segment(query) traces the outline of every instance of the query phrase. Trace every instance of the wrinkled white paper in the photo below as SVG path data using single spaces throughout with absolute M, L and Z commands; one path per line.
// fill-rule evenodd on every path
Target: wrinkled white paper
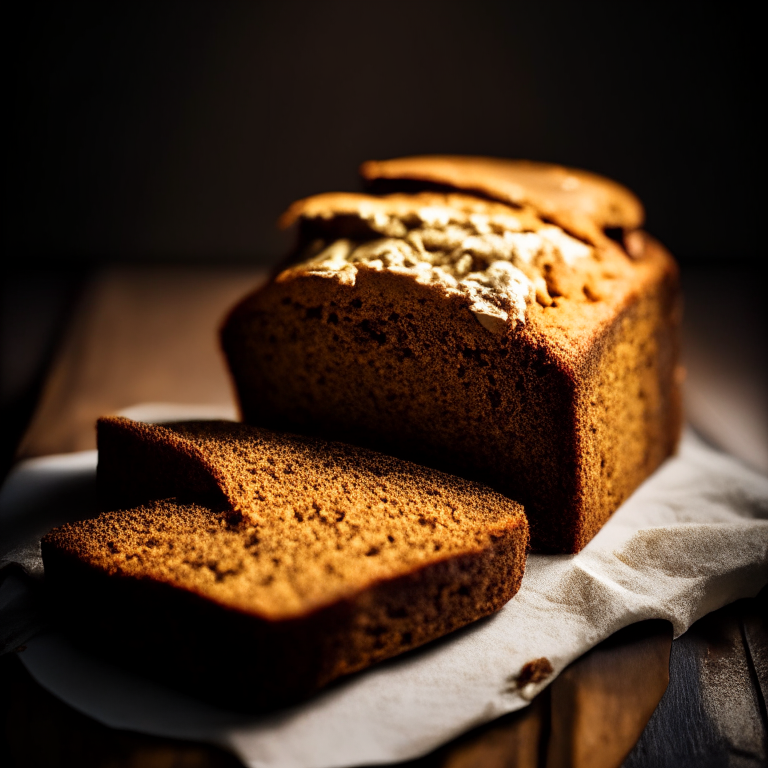
M 72 706 L 110 726 L 178 738 L 210 741 L 230 748 L 248 765 L 313 768 L 383 763 L 419 756 L 472 727 L 524 706 L 572 661 L 625 625 L 654 617 L 671 621 L 676 637 L 703 615 L 739 598 L 755 595 L 768 579 L 768 479 L 702 443 L 692 432 L 686 432 L 678 456 L 670 460 L 629 499 L 582 552 L 573 556 L 530 555 L 520 592 L 499 613 L 438 642 L 349 678 L 307 703 L 275 715 L 260 718 L 218 710 L 86 656 L 51 631 L 31 639 L 20 658 L 37 681 Z M 33 460 L 19 465 L 2 492 L 0 521 L 21 507 L 44 520 L 59 487 L 71 495 L 78 482 L 86 494 L 92 484 L 96 458 L 94 452 Z M 547 679 L 518 691 L 513 682 L 527 661 L 547 657 L 555 671 Z M 34 561 L 34 547 L 16 550 Z

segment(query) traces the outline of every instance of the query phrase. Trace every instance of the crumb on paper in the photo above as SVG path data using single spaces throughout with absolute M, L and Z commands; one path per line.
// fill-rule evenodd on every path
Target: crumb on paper
M 554 670 L 552 665 L 548 658 L 542 657 L 528 662 L 524 664 L 519 673 L 513 680 L 516 688 L 521 689 L 530 684 L 540 682 L 548 677 Z

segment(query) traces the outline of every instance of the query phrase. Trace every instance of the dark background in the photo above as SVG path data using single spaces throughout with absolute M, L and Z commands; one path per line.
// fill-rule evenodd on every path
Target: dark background
M 754 254 L 758 249 L 758 109 L 763 101 L 756 32 L 757 23 L 732 4 L 700 4 L 688 12 L 638 3 L 500 2 L 198 2 L 26 3 L 20 22 L 5 29 L 15 53 L 10 63 L 14 104 L 4 121 L 11 126 L 5 236 L 11 256 L 68 259 L 271 259 L 283 246 L 272 224 L 285 206 L 299 196 L 334 189 L 355 189 L 357 165 L 363 160 L 419 153 L 465 153 L 547 160 L 583 167 L 614 177 L 636 191 L 648 206 L 648 227 L 680 257 Z
M 24 3 L 5 27 L 6 71 L 4 249 L 1 328 L 3 418 L 8 434 L 23 427 L 51 349 L 79 287 L 93 268 L 107 262 L 271 262 L 286 246 L 285 235 L 274 230 L 274 219 L 296 197 L 333 189 L 356 189 L 356 168 L 362 160 L 420 153 L 466 153 L 556 161 L 605 173 L 635 190 L 646 204 L 649 228 L 687 265 L 750 265 L 763 251 L 758 239 L 764 169 L 757 110 L 763 99 L 757 20 L 735 5 L 698 4 L 687 11 L 643 3 L 495 2 L 188 2 Z

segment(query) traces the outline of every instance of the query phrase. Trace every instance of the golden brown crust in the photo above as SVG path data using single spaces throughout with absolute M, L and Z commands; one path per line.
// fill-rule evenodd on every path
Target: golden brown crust
M 187 690 L 260 710 L 304 696 L 337 677 L 419 645 L 499 609 L 518 590 L 529 536 L 522 507 L 483 486 L 366 450 L 327 441 L 276 433 L 232 422 L 188 422 L 152 426 L 115 417 L 99 420 L 99 484 L 108 488 L 114 511 L 52 530 L 42 541 L 47 581 L 55 591 L 68 624 L 94 642 Z M 218 648 L 231 648 L 236 664 L 204 645 L 213 631 L 200 622 L 214 623 Z M 140 503 L 131 509 L 113 507 L 124 502 Z M 177 497 L 157 500 L 158 492 Z
M 382 161 L 368 161 L 361 166 L 360 172 L 365 182 L 420 182 L 451 187 L 514 205 L 531 207 L 548 220 L 598 247 L 606 245 L 605 228 L 632 230 L 642 226 L 644 219 L 643 206 L 634 194 L 620 184 L 590 172 L 547 163 L 480 157 L 434 155 L 409 157 Z

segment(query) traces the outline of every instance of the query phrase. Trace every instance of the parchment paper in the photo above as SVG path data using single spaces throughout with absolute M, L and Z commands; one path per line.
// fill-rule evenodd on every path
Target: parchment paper
M 305 704 L 269 717 L 255 718 L 212 708 L 81 654 L 52 629 L 44 630 L 28 640 L 20 657 L 37 682 L 76 708 L 109 726 L 173 737 L 210 741 L 231 748 L 247 765 L 317 768 L 391 762 L 418 756 L 477 725 L 524 706 L 572 661 L 623 626 L 645 619 L 668 619 L 677 637 L 701 616 L 738 598 L 755 595 L 768 579 L 768 479 L 706 445 L 688 430 L 678 456 L 670 460 L 631 497 L 586 548 L 576 556 L 529 556 L 521 590 L 499 613 L 436 643 L 348 678 Z M 31 460 L 16 467 L 0 494 L 0 522 L 26 520 L 23 530 L 16 526 L 13 552 L 5 558 L 22 562 L 31 574 L 40 574 L 38 538 L 54 524 L 76 513 L 79 497 L 88 509 L 96 462 L 95 452 Z M 545 657 L 554 671 L 545 679 L 518 689 L 516 680 L 524 664 Z M 10 615 L 2 606 L 23 604 L 24 589 L 19 579 L 7 579 L 0 596 L 3 624 Z

